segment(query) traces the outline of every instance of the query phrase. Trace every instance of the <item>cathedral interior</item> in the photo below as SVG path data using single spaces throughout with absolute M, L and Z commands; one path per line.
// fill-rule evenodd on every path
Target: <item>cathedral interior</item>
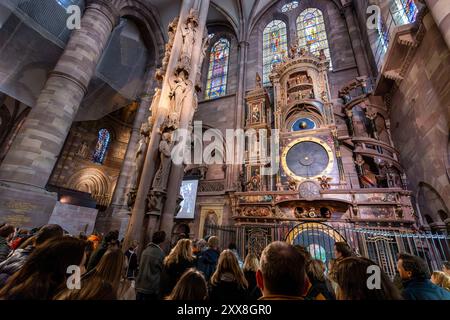
M 145 243 L 155 230 L 165 230 L 172 243 L 182 236 L 197 239 L 213 233 L 237 243 L 240 251 L 259 250 L 272 240 L 285 239 L 298 242 L 302 233 L 355 243 L 365 234 L 365 243 L 358 242 L 361 252 L 375 252 L 379 261 L 408 242 L 404 234 L 447 234 L 450 227 L 450 7 L 445 0 L 192 0 L 172 1 L 150 0 L 4 0 L 0 7 L 0 221 L 31 228 L 54 221 L 70 233 L 105 233 L 116 228 L 127 243 L 135 239 Z M 198 129 L 205 142 L 200 163 L 172 162 L 171 156 L 180 128 L 189 134 Z M 224 138 L 227 130 L 256 133 L 240 156 L 223 143 L 221 148 L 207 147 Z M 450 255 L 448 240 L 438 244 L 425 238 L 415 248 L 432 260 L 447 260 Z M 262 153 L 261 146 L 267 147 L 275 158 Z M 325 250 L 330 246 L 307 242 Z M 211 130 L 220 136 L 205 138 Z

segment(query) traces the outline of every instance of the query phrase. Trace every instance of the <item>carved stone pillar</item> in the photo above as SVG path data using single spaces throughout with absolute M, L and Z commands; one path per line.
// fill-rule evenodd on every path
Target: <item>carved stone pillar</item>
M 366 58 L 366 54 L 361 38 L 360 34 L 359 29 L 355 20 L 353 5 L 350 1 L 343 7 L 343 14 L 345 18 L 353 51 L 355 57 L 359 75 L 362 76 L 369 76 L 370 74 L 369 64 Z
M 179 18 L 170 24 L 169 29 L 169 42 L 166 48 L 166 54 L 163 63 L 163 68 L 156 72 L 158 79 L 162 81 L 162 86 L 159 92 L 160 96 L 157 102 L 157 107 L 152 112 L 152 128 L 150 136 L 149 143 L 138 188 L 134 205 L 126 233 L 124 244 L 126 248 L 130 242 L 135 239 L 140 241 L 140 243 L 145 243 L 147 236 L 147 228 L 153 231 L 157 229 L 156 224 L 159 216 L 146 216 L 147 208 L 147 197 L 153 182 L 155 174 L 159 167 L 159 150 L 161 139 L 161 134 L 160 130 L 164 122 L 167 120 L 171 103 L 171 95 L 172 91 L 169 79 L 173 77 L 182 54 L 183 34 L 181 29 L 183 24 L 179 21 L 186 21 L 190 11 L 194 4 L 194 0 L 183 0 Z
M 163 211 L 160 222 L 160 229 L 165 231 L 167 235 L 166 245 L 170 243 L 171 235 L 174 221 L 173 220 L 179 208 L 180 200 L 179 195 L 180 189 L 184 174 L 184 164 L 180 164 L 172 163 L 167 190 L 168 197 L 164 204 Z M 192 54 L 190 62 L 192 70 L 197 70 L 199 64 L 203 61 L 202 50 L 204 43 L 203 37 L 206 36 L 204 32 L 209 8 L 210 0 L 199 0 L 194 7 L 194 11 L 198 12 L 198 22 L 197 31 L 194 39 L 193 44 L 187 43 L 183 44 L 189 47 Z M 187 95 L 184 101 L 179 120 L 179 128 L 191 131 L 193 118 L 196 109 L 198 105 L 196 92 L 192 94 Z M 196 82 L 197 72 L 191 72 L 188 79 L 195 84 Z M 184 20 L 180 20 L 180 24 L 184 22 Z M 183 139 L 181 143 L 187 143 Z M 190 144 L 184 147 L 190 148 Z
M 56 201 L 56 195 L 45 192 L 45 188 L 57 160 L 80 104 L 87 91 L 87 87 L 94 73 L 95 69 L 112 31 L 119 20 L 119 13 L 112 2 L 101 0 L 93 0 L 88 5 L 81 21 L 81 26 L 80 30 L 74 30 L 68 43 L 56 66 L 50 75 L 33 108 L 24 123 L 0 168 L 0 181 L 4 183 L 0 190 L 0 211 L 4 214 L 11 214 L 16 219 L 22 219 L 21 226 L 41 225 L 47 223 Z M 22 201 L 24 205 L 20 211 L 22 218 L 18 217 L 14 206 L 4 204 L 15 199 Z
M 246 41 L 239 41 L 239 73 L 237 99 L 235 118 L 235 129 L 244 129 L 245 107 L 246 76 L 246 64 L 248 52 L 249 43 Z M 239 183 L 239 176 L 242 169 L 242 164 L 239 164 L 238 159 L 235 159 L 235 164 L 228 166 L 232 169 L 227 171 L 227 189 L 235 189 L 237 183 Z

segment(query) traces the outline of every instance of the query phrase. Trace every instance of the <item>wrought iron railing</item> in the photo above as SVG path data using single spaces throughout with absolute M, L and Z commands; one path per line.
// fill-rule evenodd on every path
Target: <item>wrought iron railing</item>
M 252 252 L 259 255 L 270 242 L 277 241 L 287 241 L 293 244 L 301 245 L 307 248 L 313 257 L 323 261 L 327 264 L 334 256 L 333 246 L 336 241 L 346 241 L 356 254 L 367 257 L 378 263 L 383 270 L 392 278 L 397 274 L 396 265 L 398 253 L 409 253 L 420 257 L 426 261 L 429 271 L 440 270 L 443 262 L 450 260 L 450 238 L 449 234 L 427 233 L 410 230 L 392 230 L 375 228 L 357 227 L 346 224 L 329 222 L 325 223 L 313 222 L 305 222 L 298 224 L 289 222 L 280 224 L 262 224 L 227 226 L 213 226 L 209 225 L 205 227 L 207 235 L 214 235 L 218 237 L 222 248 L 227 248 L 230 243 L 236 243 L 240 256 L 244 258 L 246 254 Z

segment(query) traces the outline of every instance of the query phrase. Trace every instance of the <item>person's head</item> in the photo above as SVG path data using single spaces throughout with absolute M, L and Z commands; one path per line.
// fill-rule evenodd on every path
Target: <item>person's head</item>
M 237 247 L 235 243 L 233 242 L 231 242 L 228 247 L 229 250 L 237 250 Z
M 165 231 L 157 231 L 153 233 L 152 238 L 152 243 L 158 245 L 164 242 L 166 237 L 166 235 Z
M 334 252 L 336 259 L 340 260 L 341 259 L 349 257 L 353 255 L 352 252 L 351 248 L 349 246 L 346 242 L 336 242 L 334 246 Z
M 427 266 L 424 260 L 419 257 L 404 253 L 400 253 L 398 256 L 397 269 L 402 280 L 419 279 L 426 279 L 430 277 Z
M 450 276 L 445 273 L 441 271 L 434 271 L 432 274 L 431 279 L 432 283 L 445 289 L 449 291 L 450 291 Z
M 219 257 L 216 270 L 213 274 L 211 278 L 211 283 L 214 285 L 218 284 L 224 274 L 232 275 L 234 280 L 239 286 L 243 288 L 247 288 L 248 284 L 242 271 L 239 266 L 238 260 L 235 255 L 231 250 L 227 249 L 222 252 Z
M 44 226 L 39 230 L 35 236 L 34 241 L 34 247 L 38 247 L 42 245 L 47 241 L 62 238 L 63 236 L 63 230 L 61 226 L 54 224 L 49 224 Z
M 69 266 L 80 266 L 85 258 L 85 242 L 76 238 L 66 236 L 57 241 L 48 241 L 43 245 L 37 248 L 32 252 L 22 268 L 10 278 L 4 287 L 0 291 L 0 299 L 47 300 L 53 298 L 61 286 L 65 285 L 66 277 L 70 275 L 67 272 Z
M 325 269 L 326 271 L 325 264 L 320 260 L 316 259 L 312 259 L 307 265 L 307 274 L 310 281 L 319 281 L 323 282 L 326 280 L 325 275 Z
M 208 247 L 214 249 L 216 249 L 217 250 L 219 246 L 219 241 L 218 237 L 214 236 L 210 236 L 212 237 L 209 237 L 208 242 Z
M 202 273 L 192 268 L 186 271 L 181 277 L 174 288 L 171 293 L 167 298 L 167 300 L 192 301 L 197 301 L 206 300 L 208 296 L 208 292 L 207 283 Z
M 443 266 L 442 271 L 448 275 L 450 276 L 450 261 L 445 261 L 443 264 Z
M 207 244 L 206 240 L 202 239 L 199 239 L 196 243 L 196 244 L 198 251 L 202 251 L 206 248 Z
M 194 259 L 192 251 L 192 247 L 191 240 L 187 239 L 180 239 L 175 246 L 170 252 L 168 256 L 164 259 L 164 264 L 166 265 L 170 265 L 173 263 L 177 263 L 181 260 L 186 260 L 191 261 Z
M 111 284 L 111 285 L 115 291 L 118 289 L 123 271 L 124 255 L 121 250 L 117 248 L 113 248 L 106 251 L 100 260 L 93 273 L 93 276 L 96 276 Z
M 257 271 L 259 267 L 259 261 L 257 256 L 253 253 L 249 253 L 244 260 L 243 271 L 248 271 L 257 272 Z
M 140 243 L 136 240 L 133 240 L 131 244 L 131 247 L 135 250 L 138 248 L 139 244 Z
M 303 295 L 305 288 L 305 258 L 293 246 L 285 242 L 276 241 L 269 244 L 263 251 L 260 260 L 260 267 L 257 272 L 256 277 L 258 286 L 262 291 L 264 296 L 271 295 L 282 295 L 299 297 Z
M 15 232 L 15 227 L 11 225 L 7 224 L 6 224 L 0 228 L 0 237 L 5 238 L 8 242 L 14 234 Z
M 108 245 L 117 241 L 119 237 L 119 232 L 118 230 L 114 230 L 107 233 L 103 239 L 103 242 Z
M 335 280 L 338 284 L 337 295 L 337 300 L 400 300 L 401 296 L 398 290 L 380 267 L 376 263 L 369 259 L 361 257 L 353 257 L 344 258 L 337 264 L 335 272 Z M 375 276 L 379 276 L 379 287 L 371 288 L 368 284 L 372 283 L 369 278 Z M 374 282 L 376 285 L 376 278 Z

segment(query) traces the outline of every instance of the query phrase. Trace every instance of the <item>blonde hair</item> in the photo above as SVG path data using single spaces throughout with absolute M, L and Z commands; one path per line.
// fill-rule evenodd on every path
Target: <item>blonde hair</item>
M 307 271 L 308 277 L 313 278 L 309 280 L 312 280 L 325 281 L 325 267 L 324 263 L 320 260 L 316 259 L 312 259 L 307 266 Z
M 219 244 L 219 240 L 218 237 L 214 236 L 211 236 L 208 240 L 208 247 L 213 248 L 218 248 Z
M 254 253 L 249 253 L 246 257 L 244 262 L 243 269 L 245 271 L 251 271 L 255 272 L 258 270 L 259 266 L 259 261 L 257 257 Z
M 175 246 L 170 252 L 168 256 L 164 259 L 164 265 L 168 266 L 174 263 L 178 263 L 180 260 L 184 259 L 189 261 L 193 261 L 194 257 L 193 257 L 191 240 L 187 239 L 180 239 Z
M 220 254 L 216 270 L 211 278 L 211 285 L 216 285 L 220 282 L 222 274 L 228 273 L 233 275 L 235 281 L 238 285 L 244 289 L 247 289 L 248 283 L 242 271 L 239 266 L 238 261 L 235 255 L 232 251 L 227 249 Z
M 447 290 L 448 291 L 450 291 L 450 276 L 441 271 L 434 271 L 432 274 L 432 278 L 433 277 L 436 279 L 436 283 L 435 284 Z

